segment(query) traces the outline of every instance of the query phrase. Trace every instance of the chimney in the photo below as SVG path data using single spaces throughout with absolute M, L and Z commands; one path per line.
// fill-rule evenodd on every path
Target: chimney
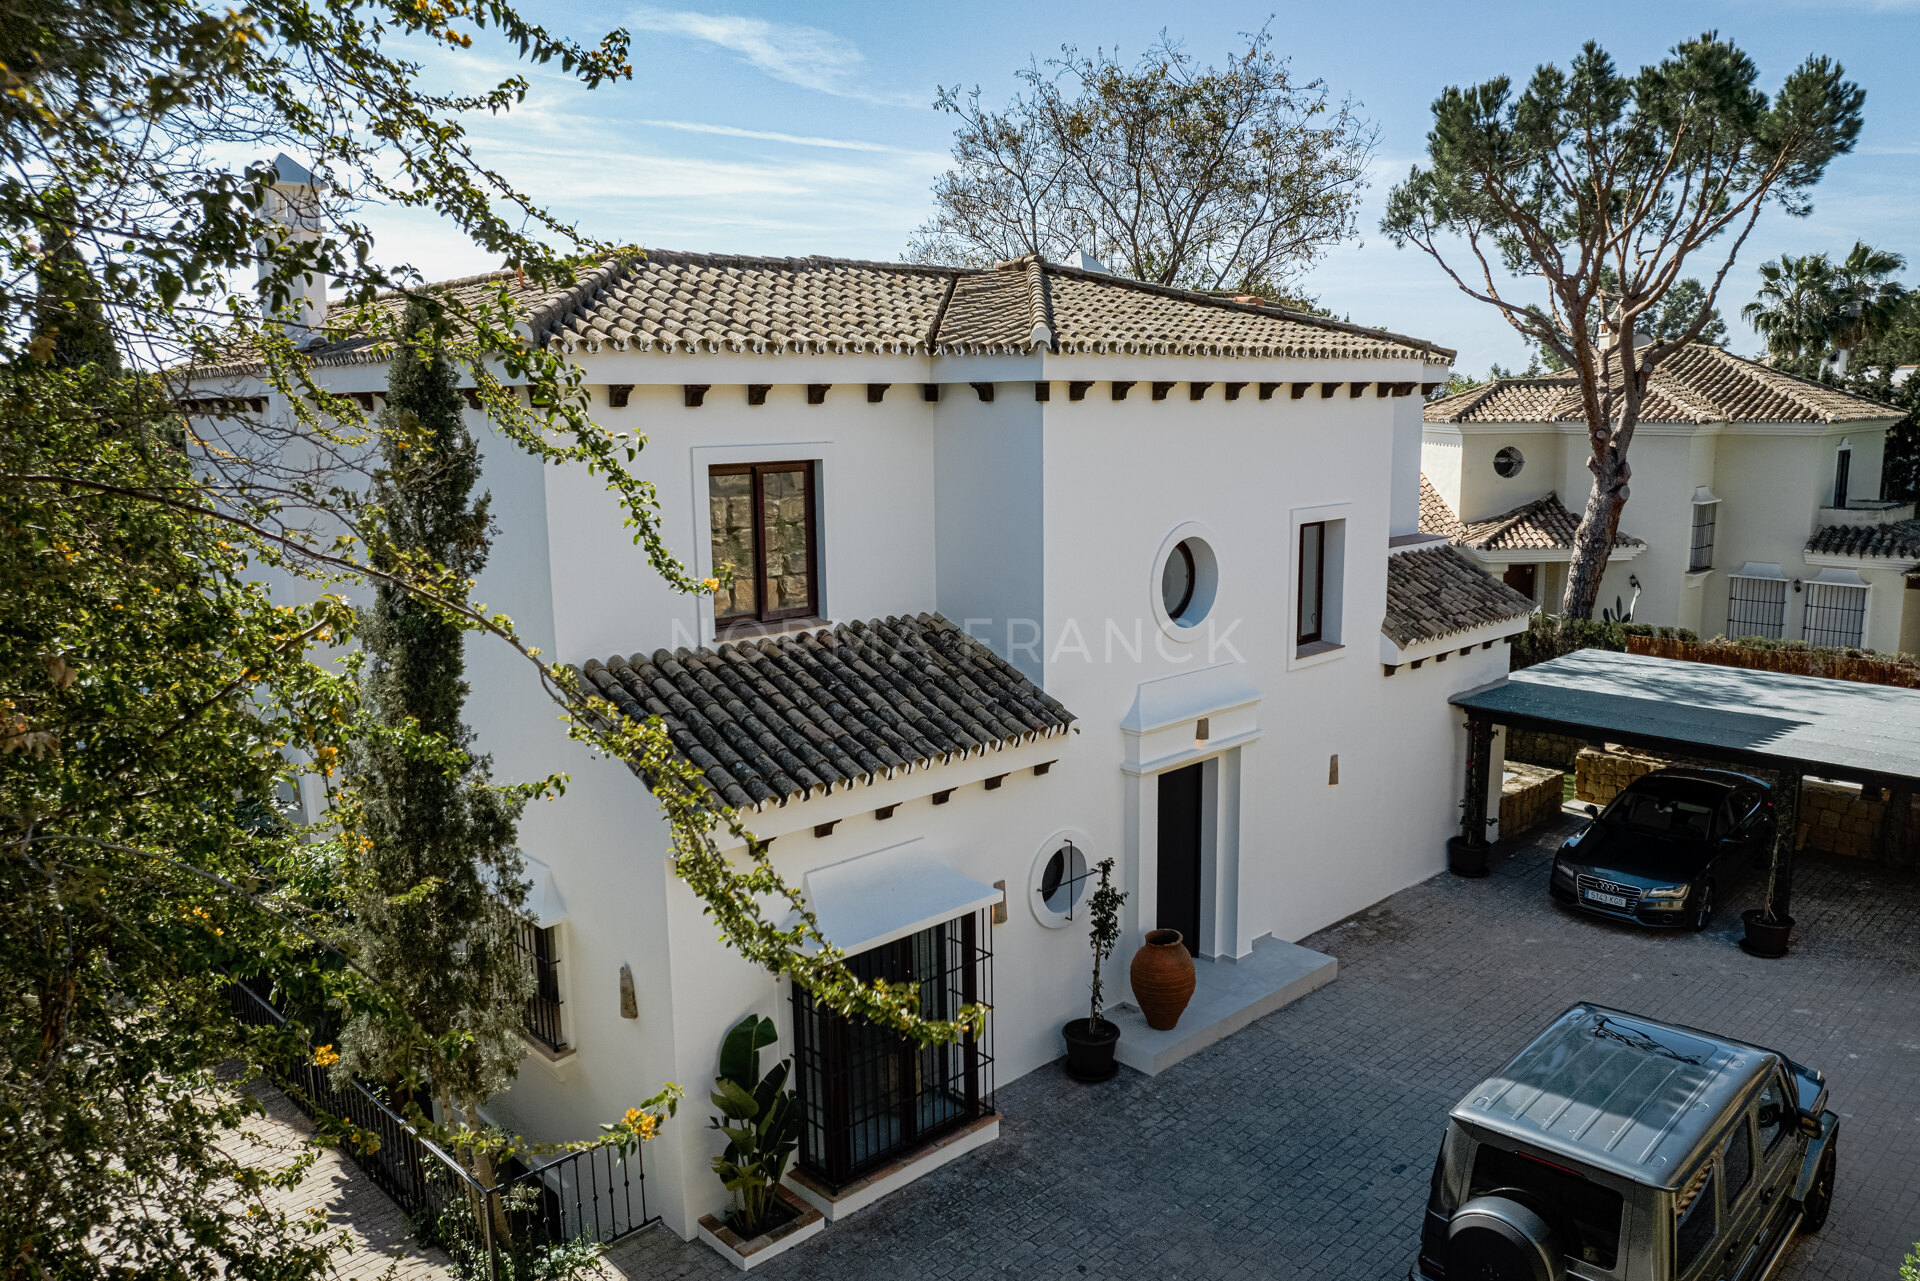
M 1107 274 L 1112 274 L 1109 268 L 1102 262 L 1083 249 L 1075 249 L 1066 260 L 1065 265 L 1085 271 Z
M 282 152 L 274 162 L 274 181 L 267 194 L 265 217 L 284 228 L 285 241 L 309 243 L 321 240 L 320 182 L 311 171 Z M 273 309 L 268 319 L 283 324 L 294 346 L 304 346 L 321 336 L 326 318 L 329 277 L 323 272 L 316 271 L 291 281 L 286 303 Z M 258 275 L 262 281 L 271 273 L 266 259 L 264 246 Z

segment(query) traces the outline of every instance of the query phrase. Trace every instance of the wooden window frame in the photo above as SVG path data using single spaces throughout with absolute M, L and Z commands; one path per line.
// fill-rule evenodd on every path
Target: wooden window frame
M 713 476 L 746 475 L 751 477 L 753 568 L 756 607 L 753 614 L 721 618 L 715 610 L 715 635 L 723 637 L 736 632 L 752 630 L 793 619 L 819 617 L 819 536 L 817 503 L 818 465 L 816 460 L 794 459 L 772 462 L 711 465 L 708 469 L 710 494 Z M 806 528 L 808 595 L 803 605 L 777 610 L 768 610 L 763 475 L 769 472 L 790 472 L 798 470 L 804 475 L 805 523 Z M 709 546 L 713 535 L 710 521 Z
M 1327 537 L 1329 521 L 1302 522 L 1298 527 L 1298 586 L 1296 596 L 1296 647 L 1321 642 L 1325 632 L 1326 563 Z M 1312 616 L 1316 620 L 1312 633 L 1306 631 L 1308 578 L 1306 573 L 1309 529 L 1317 529 L 1317 571 L 1313 577 L 1314 594 Z

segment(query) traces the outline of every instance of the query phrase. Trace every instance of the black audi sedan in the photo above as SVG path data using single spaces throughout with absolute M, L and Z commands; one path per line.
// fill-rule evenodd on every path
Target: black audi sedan
M 1584 911 L 1650 926 L 1706 928 L 1713 915 L 1717 885 L 1769 850 L 1774 828 L 1774 803 L 1770 787 L 1758 779 L 1731 771 L 1671 767 L 1645 775 L 1621 791 L 1603 812 L 1588 805 L 1593 820 L 1564 843 L 1554 858 L 1549 888 L 1554 899 Z

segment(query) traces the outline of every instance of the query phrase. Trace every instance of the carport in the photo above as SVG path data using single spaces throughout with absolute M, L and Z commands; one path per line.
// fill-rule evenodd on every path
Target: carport
M 1773 781 L 1777 808 L 1770 913 L 1777 922 L 1789 921 L 1801 780 L 1808 777 L 1857 783 L 1863 788 L 1906 794 L 1920 787 L 1920 691 L 1587 648 L 1513 673 L 1499 682 L 1452 698 L 1466 714 L 1469 740 L 1461 844 L 1485 849 L 1494 729 L 1505 725 L 1743 769 Z

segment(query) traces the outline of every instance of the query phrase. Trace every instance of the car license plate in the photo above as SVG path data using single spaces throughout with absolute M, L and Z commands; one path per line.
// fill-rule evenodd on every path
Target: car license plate
M 1589 900 L 1617 908 L 1625 908 L 1630 904 L 1626 896 L 1611 894 L 1592 889 L 1584 890 L 1585 897 Z

